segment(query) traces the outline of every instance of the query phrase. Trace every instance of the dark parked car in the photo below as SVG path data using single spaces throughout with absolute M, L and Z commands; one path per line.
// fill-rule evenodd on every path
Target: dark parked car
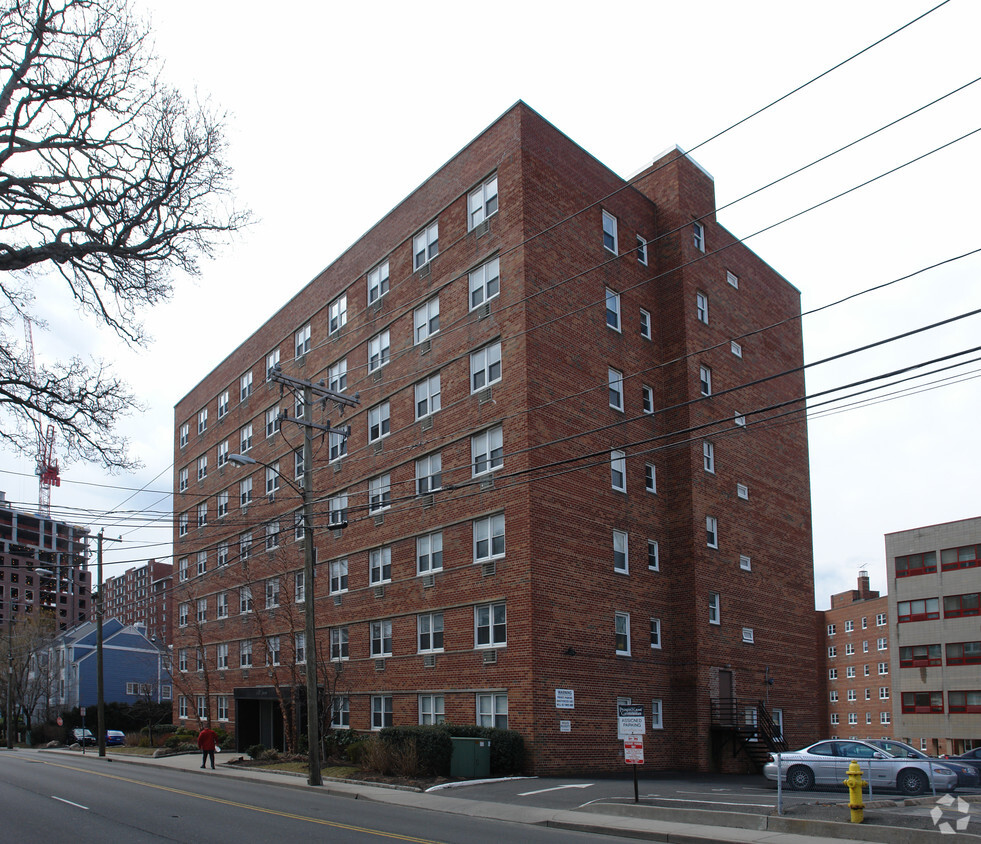
M 931 757 L 910 745 L 899 741 L 888 739 L 865 739 L 866 743 L 871 744 L 884 750 L 894 756 L 927 760 L 932 758 L 936 761 L 942 761 L 935 757 Z M 943 766 L 952 770 L 957 774 L 957 788 L 977 788 L 981 779 L 981 775 L 977 769 L 966 763 L 944 758 L 942 762 Z
M 960 755 L 949 757 L 951 760 L 961 762 L 969 765 L 973 767 L 981 773 L 981 747 L 977 747 Z
M 107 730 L 106 737 L 106 746 L 124 746 L 126 742 L 125 732 L 117 730 Z
M 71 731 L 73 744 L 74 743 L 82 745 L 94 746 L 98 743 L 94 735 L 90 730 L 83 728 L 76 728 Z

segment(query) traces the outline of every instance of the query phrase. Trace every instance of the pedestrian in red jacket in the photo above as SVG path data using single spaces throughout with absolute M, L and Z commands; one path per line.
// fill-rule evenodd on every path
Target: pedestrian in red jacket
M 211 728 L 207 727 L 200 731 L 197 740 L 198 746 L 202 753 L 202 769 L 206 769 L 206 763 L 210 757 L 211 770 L 215 770 L 215 754 L 217 735 Z

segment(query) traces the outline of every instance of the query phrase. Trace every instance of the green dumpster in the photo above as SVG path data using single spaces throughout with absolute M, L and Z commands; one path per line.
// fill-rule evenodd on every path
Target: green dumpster
M 474 778 L 488 777 L 490 773 L 490 743 L 488 739 L 473 737 L 452 737 L 451 776 L 455 777 Z

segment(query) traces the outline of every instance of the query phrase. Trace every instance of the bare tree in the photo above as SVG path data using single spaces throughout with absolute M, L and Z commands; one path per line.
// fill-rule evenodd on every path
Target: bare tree
M 10 635 L 9 652 L 12 657 L 13 678 L 12 695 L 16 710 L 23 714 L 27 731 L 31 731 L 34 715 L 42 708 L 41 703 L 50 697 L 51 669 L 48 649 L 57 634 L 56 624 L 49 612 L 26 614 L 18 618 Z M 5 640 L 2 647 L 2 654 L 8 654 L 8 646 Z
M 33 315 L 32 279 L 43 271 L 60 278 L 79 308 L 135 346 L 146 340 L 137 316 L 140 310 L 169 298 L 174 269 L 197 275 L 200 261 L 231 233 L 248 223 L 248 214 L 230 205 L 231 170 L 225 158 L 223 117 L 185 99 L 158 79 L 160 64 L 149 48 L 147 29 L 130 14 L 125 0 L 5 0 L 0 18 L 0 441 L 31 455 L 38 439 L 32 416 L 54 423 L 61 429 L 60 453 L 68 459 L 97 459 L 110 468 L 130 465 L 125 441 L 114 429 L 116 417 L 138 406 L 128 388 L 102 363 L 87 364 L 77 357 L 31 372 L 23 354 L 18 354 L 11 333 L 19 317 Z

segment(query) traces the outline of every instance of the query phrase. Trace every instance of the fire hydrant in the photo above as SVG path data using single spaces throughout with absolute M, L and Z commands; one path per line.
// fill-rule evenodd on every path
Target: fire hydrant
M 858 762 L 854 760 L 850 763 L 844 783 L 849 789 L 849 807 L 851 811 L 850 823 L 862 823 L 864 819 L 864 804 L 862 798 L 862 787 L 869 785 L 862 777 L 862 773 Z

